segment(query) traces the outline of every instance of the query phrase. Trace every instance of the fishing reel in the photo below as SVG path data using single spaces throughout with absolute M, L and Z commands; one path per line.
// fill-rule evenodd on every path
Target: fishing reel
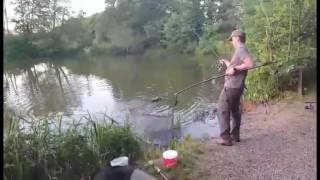
M 218 72 L 221 72 L 223 69 L 223 64 L 218 61 L 215 62 L 215 67 Z

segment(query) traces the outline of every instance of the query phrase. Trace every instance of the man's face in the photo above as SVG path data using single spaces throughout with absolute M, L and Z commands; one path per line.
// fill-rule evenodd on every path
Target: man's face
M 232 42 L 233 46 L 235 46 L 237 42 L 239 37 L 237 36 L 233 36 L 232 38 Z

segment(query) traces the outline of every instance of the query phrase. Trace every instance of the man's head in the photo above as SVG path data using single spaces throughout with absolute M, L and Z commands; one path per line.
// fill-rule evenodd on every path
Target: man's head
M 231 34 L 229 38 L 227 39 L 230 41 L 232 41 L 233 45 L 235 45 L 239 43 L 239 42 L 241 43 L 245 43 L 246 38 L 246 34 L 243 32 L 239 30 L 234 30 Z

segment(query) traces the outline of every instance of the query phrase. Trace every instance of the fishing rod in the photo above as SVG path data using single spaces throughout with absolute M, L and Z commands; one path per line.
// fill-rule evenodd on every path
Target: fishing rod
M 165 97 L 156 96 L 152 98 L 151 101 L 152 103 L 157 102 L 163 99 Z M 213 49 L 213 54 L 216 59 L 223 59 L 223 57 L 217 53 L 215 49 Z M 217 64 L 215 65 L 219 72 L 221 71 L 222 67 L 221 63 L 218 62 L 220 61 L 216 61 Z M 161 112 L 170 108 L 170 107 L 163 109 Z M 175 105 L 173 106 L 176 106 L 176 102 L 175 100 Z
M 174 105 L 175 106 L 177 105 L 178 101 L 178 95 L 194 87 L 202 84 L 212 80 L 215 79 L 220 78 L 228 75 L 226 74 L 221 74 L 223 75 L 214 76 L 210 78 L 197 83 L 191 85 L 183 89 L 178 91 L 179 92 L 174 93 L 175 98 Z M 275 63 L 275 61 L 273 62 L 268 62 L 261 65 L 246 69 L 245 70 L 250 70 L 258 68 L 265 66 L 270 65 Z M 240 70 L 243 71 L 244 71 L 244 70 Z
M 155 169 L 157 173 L 159 173 L 164 180 L 170 180 L 168 178 L 162 171 L 158 166 L 156 166 L 153 160 L 151 160 L 147 162 L 148 163 L 144 165 L 144 167 L 148 167 L 151 166 Z

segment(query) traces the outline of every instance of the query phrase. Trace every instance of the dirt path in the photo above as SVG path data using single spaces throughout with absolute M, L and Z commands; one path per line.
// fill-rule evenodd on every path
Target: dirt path
M 316 180 L 316 110 L 306 110 L 304 101 L 287 103 L 285 102 L 277 103 L 266 108 L 262 105 L 257 106 L 251 111 L 244 114 L 241 130 L 241 142 L 237 143 L 230 147 L 220 146 L 216 144 L 214 139 L 207 140 L 205 143 L 204 154 L 199 155 L 197 166 L 199 172 L 202 176 L 201 180 L 224 180 L 228 179 L 237 180 Z

